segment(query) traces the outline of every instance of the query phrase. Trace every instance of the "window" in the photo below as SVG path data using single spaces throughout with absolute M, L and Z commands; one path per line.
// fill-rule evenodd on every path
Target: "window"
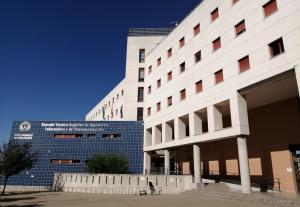
M 182 48 L 185 44 L 185 38 L 184 37 L 180 39 L 179 42 L 179 47 Z
M 233 5 L 237 3 L 239 0 L 233 0 L 232 3 Z
M 195 36 L 200 33 L 200 24 L 197 24 L 193 29 L 194 36 Z
M 180 91 L 180 99 L 181 101 L 186 99 L 186 89 L 184 89 Z
M 138 81 L 140 82 L 144 82 L 144 68 L 139 68 Z
M 221 48 L 221 38 L 219 37 L 213 41 L 213 51 L 215 51 Z
M 216 9 L 211 12 L 211 22 L 215 21 L 219 16 L 219 12 L 217 7 Z
M 243 20 L 240 22 L 236 25 L 235 24 L 235 28 L 236 36 L 237 36 L 241 34 L 246 31 L 246 29 L 245 20 Z
M 203 89 L 202 80 L 199 81 L 195 83 L 195 88 L 196 94 L 197 94 L 203 91 Z
M 88 133 L 87 138 L 96 138 L 96 134 L 89 134 Z
M 52 159 L 51 158 L 50 163 L 55 164 L 73 164 L 80 163 L 80 160 L 74 160 L 60 159 Z
M 242 58 L 238 61 L 239 63 L 239 68 L 240 72 L 243 72 L 249 69 L 250 67 L 250 65 L 249 56 L 246 56 Z
M 161 64 L 161 58 L 158 58 L 157 61 L 157 66 L 160 66 Z
M 172 48 L 171 48 L 167 51 L 167 55 L 169 59 L 172 55 Z
M 119 94 L 117 94 L 117 101 L 119 98 Z
M 167 99 L 167 103 L 168 107 L 172 105 L 172 96 L 169 96 Z
M 274 57 L 281 54 L 285 52 L 284 47 L 283 41 L 282 38 L 280 38 L 276 40 L 269 44 L 269 46 L 271 57 Z
M 139 63 L 144 63 L 145 61 L 145 49 L 140 49 L 139 52 Z
M 180 64 L 180 73 L 184 72 L 185 70 L 185 62 L 184 62 Z
M 143 121 L 143 109 L 144 108 L 141 107 L 137 108 L 137 121 Z
M 148 74 L 151 74 L 152 70 L 152 66 L 149 66 L 148 69 Z
M 144 88 L 143 87 L 139 87 L 138 90 L 138 102 L 143 102 L 144 100 Z
M 148 86 L 148 94 L 151 94 L 151 86 Z
M 156 104 L 157 111 L 158 113 L 161 109 L 161 102 L 159 102 Z
M 124 90 L 122 90 L 121 93 L 122 97 L 124 94 Z
M 215 84 L 217 84 L 223 82 L 223 70 L 218 70 L 220 71 L 215 72 Z
M 157 88 L 160 88 L 161 86 L 161 79 L 157 80 Z
M 167 79 L 168 81 L 172 80 L 172 71 L 171 71 L 170 72 L 169 71 L 167 75 Z
M 121 134 L 115 133 L 108 133 L 106 134 L 102 134 L 102 138 L 116 139 L 121 137 Z
M 83 134 L 54 134 L 54 138 L 64 139 L 68 139 L 79 138 L 83 137 Z
M 264 13 L 265 17 L 268 17 L 269 16 L 278 10 L 277 4 L 276 0 L 272 0 L 268 2 L 264 5 L 263 6 Z
M 147 115 L 150 116 L 151 114 L 151 107 L 147 108 Z
M 197 51 L 199 52 L 195 53 L 194 57 L 195 61 L 195 63 L 199 63 L 197 62 L 201 61 L 201 51 Z

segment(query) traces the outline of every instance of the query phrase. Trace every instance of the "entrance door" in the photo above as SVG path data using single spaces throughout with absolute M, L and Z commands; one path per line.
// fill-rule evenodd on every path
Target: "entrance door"
M 300 192 L 300 145 L 293 145 L 289 148 L 291 149 L 292 157 L 294 168 L 296 179 L 298 190 L 299 194 Z

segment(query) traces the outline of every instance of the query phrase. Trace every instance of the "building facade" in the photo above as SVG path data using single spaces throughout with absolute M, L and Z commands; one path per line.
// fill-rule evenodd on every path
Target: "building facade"
M 10 139 L 18 143 L 30 142 L 33 152 L 37 152 L 37 160 L 34 164 L 33 168 L 29 170 L 21 172 L 19 175 L 10 177 L 8 181 L 8 185 L 17 186 L 51 186 L 53 183 L 54 173 L 82 173 L 86 172 L 86 167 L 85 162 L 95 154 L 120 154 L 124 156 L 128 159 L 128 169 L 130 173 L 137 174 L 143 172 L 143 122 L 96 122 L 74 121 L 13 121 Z
M 300 188 L 300 106 L 299 102 L 300 72 L 300 0 L 204 0 L 168 35 L 151 45 L 150 50 L 146 52 L 144 67 L 145 73 L 144 86 L 144 173 L 162 171 L 166 174 L 176 173 L 185 174 L 193 174 L 196 183 L 201 183 L 202 178 L 222 180 L 226 182 L 240 182 L 244 193 L 251 193 L 251 186 L 266 184 L 268 188 L 290 192 L 299 192 Z M 145 46 L 136 44 L 135 52 L 127 52 L 127 62 L 129 54 L 136 63 L 138 51 Z M 138 64 L 129 64 L 134 72 L 133 81 L 137 76 Z M 137 90 L 133 90 L 132 97 L 137 97 Z M 124 102 L 124 108 L 128 107 Z

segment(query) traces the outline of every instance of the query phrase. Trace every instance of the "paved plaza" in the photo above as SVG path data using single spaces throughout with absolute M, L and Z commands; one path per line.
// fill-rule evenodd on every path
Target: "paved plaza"
M 209 198 L 205 196 L 189 194 L 173 195 L 140 196 L 138 195 L 113 195 L 91 194 L 68 193 L 52 192 L 45 192 L 41 193 L 14 193 L 1 197 L 0 204 L 1 207 L 37 207 L 41 206 L 52 207 L 96 207 L 100 206 L 111 207 L 142 207 L 157 207 L 161 206 L 166 207 L 194 207 L 236 207 L 241 206 L 245 207 L 256 206 L 254 207 L 277 206 L 273 204 L 268 205 L 248 202 L 250 201 L 236 200 L 222 200 Z

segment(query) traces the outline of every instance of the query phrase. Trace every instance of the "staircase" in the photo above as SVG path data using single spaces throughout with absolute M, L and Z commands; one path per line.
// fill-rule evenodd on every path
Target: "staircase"
M 270 206 L 291 207 L 300 207 L 300 197 L 295 195 L 291 195 L 283 193 L 273 192 L 275 193 L 266 193 L 254 192 L 251 194 L 244 194 L 238 191 L 230 189 L 226 184 L 222 183 L 212 183 L 210 184 L 204 186 L 206 187 L 199 187 L 196 189 L 184 192 L 183 194 L 189 195 L 198 196 L 210 199 L 225 200 L 240 201 L 240 202 L 263 204 Z

